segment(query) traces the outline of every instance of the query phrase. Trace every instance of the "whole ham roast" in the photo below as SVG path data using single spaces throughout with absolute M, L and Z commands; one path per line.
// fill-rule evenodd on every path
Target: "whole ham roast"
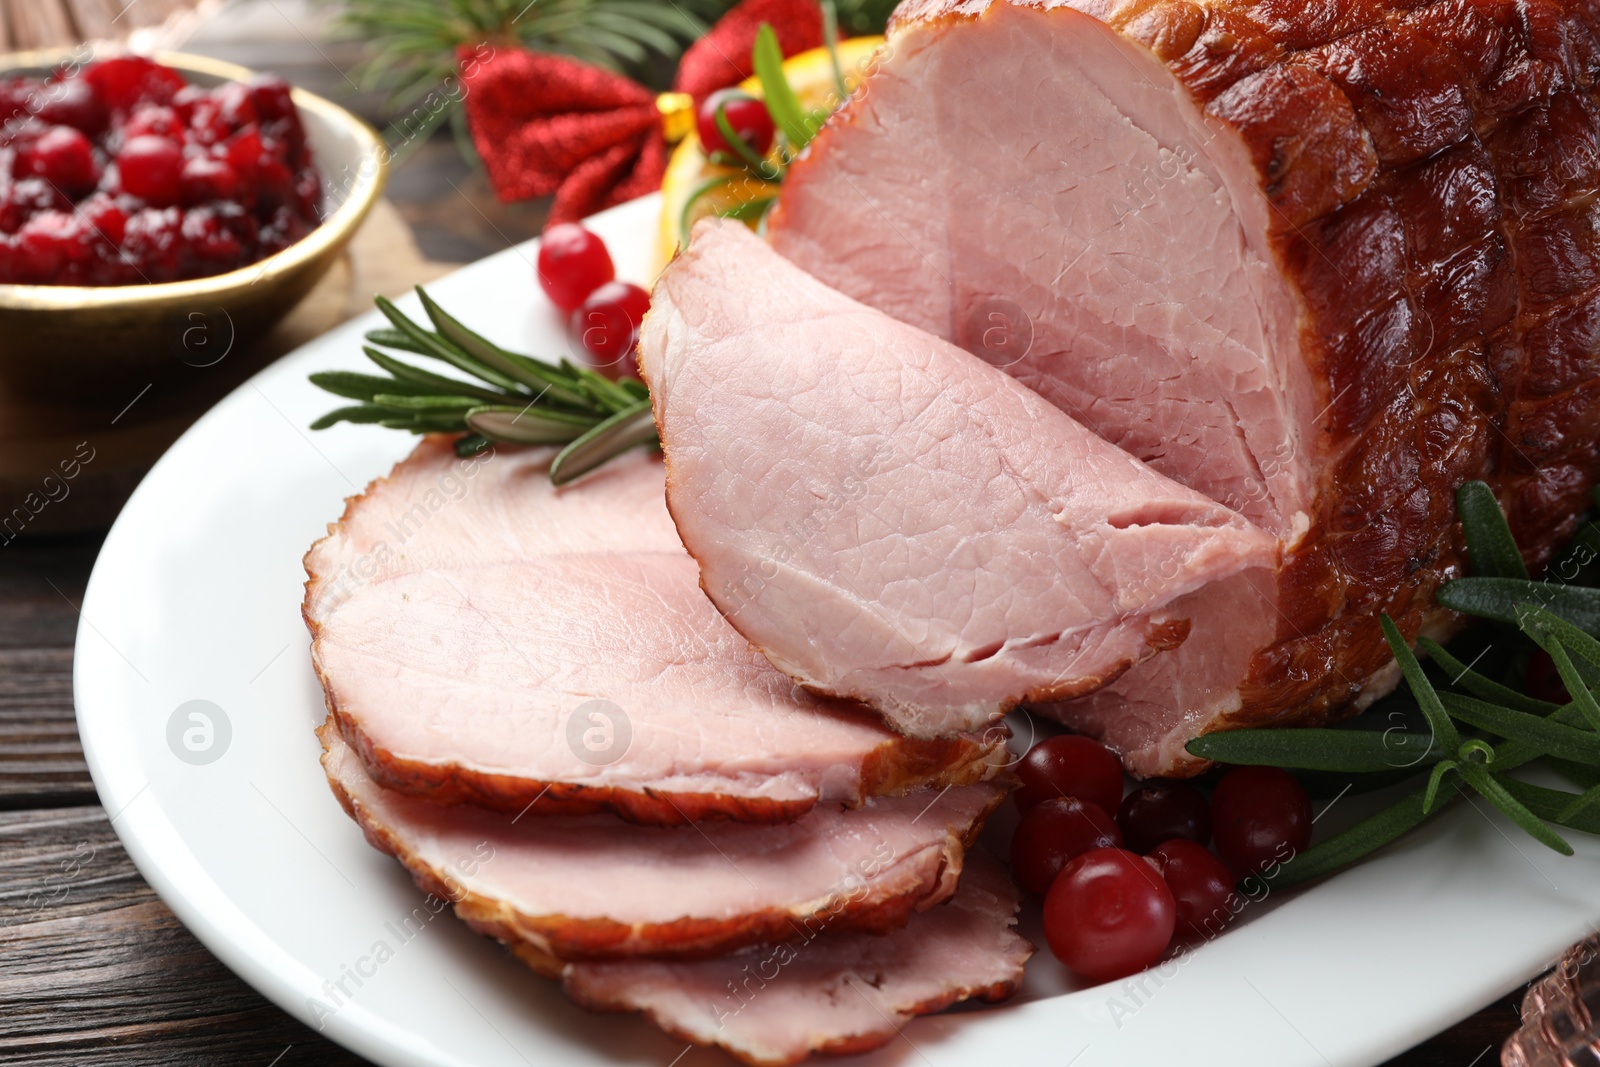
M 1408 637 L 1456 625 L 1432 600 L 1437 586 L 1462 572 L 1452 493 L 1467 478 L 1491 483 L 1535 565 L 1568 534 L 1600 469 L 1600 201 L 1600 115 L 1593 94 L 1599 16 L 1591 6 L 1535 0 L 1450 0 L 1438 3 L 1278 2 L 908 0 L 897 10 L 878 69 L 790 170 L 769 230 L 778 251 L 842 293 L 992 361 L 1084 425 L 1169 477 L 1235 509 L 1280 540 L 1284 555 L 1265 594 L 1248 582 L 1219 583 L 1195 600 L 1189 641 L 1145 661 L 1093 696 L 1054 706 L 1053 714 L 1114 744 L 1141 774 L 1185 770 L 1184 740 L 1208 730 L 1267 723 L 1313 723 L 1377 698 L 1397 680 L 1376 617 L 1388 611 Z

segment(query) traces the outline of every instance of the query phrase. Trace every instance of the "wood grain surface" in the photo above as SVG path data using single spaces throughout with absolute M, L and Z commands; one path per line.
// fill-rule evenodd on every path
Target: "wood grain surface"
M 83 592 L 102 534 L 24 538 L 0 547 L 0 1065 L 101 1067 L 354 1065 L 365 1062 L 301 1026 L 231 974 L 188 933 L 143 881 L 116 840 L 111 814 L 99 807 L 75 731 L 71 698 L 72 648 Z M 447 136 L 418 146 L 391 177 L 388 195 L 431 260 L 468 261 L 537 235 L 546 204 L 500 205 L 481 177 L 462 161 Z M 371 99 L 353 95 L 346 74 L 353 56 L 348 47 L 252 31 L 235 39 L 219 34 L 192 48 L 261 69 L 274 69 L 312 90 L 354 104 L 371 118 Z M 1499 1047 L 1516 1025 L 1521 990 L 1392 1061 L 1390 1067 L 1485 1067 L 1499 1062 Z M 267 0 L 274 11 L 293 0 Z M 10 0 L 13 11 L 35 0 Z

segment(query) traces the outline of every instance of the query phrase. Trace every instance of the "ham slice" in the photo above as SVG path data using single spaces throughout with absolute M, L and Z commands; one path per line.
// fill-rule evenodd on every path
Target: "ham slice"
M 1397 679 L 1376 618 L 1387 611 L 1407 636 L 1454 627 L 1432 593 L 1465 567 L 1452 494 L 1466 478 L 1488 479 L 1534 567 L 1569 536 L 1600 471 L 1600 240 L 1594 193 L 1600 186 L 1600 119 L 1591 72 L 1599 47 L 1593 8 L 1563 0 L 1272 4 L 1167 0 L 912 0 L 899 6 L 876 72 L 791 168 L 768 229 L 777 249 L 830 286 L 993 361 L 1071 416 L 1166 475 L 1240 511 L 1285 542 L 1285 557 L 1269 576 L 1194 606 L 1195 630 L 1215 637 L 1136 667 L 1101 693 L 1054 709 L 1065 721 L 1108 739 L 1144 774 L 1196 770 L 1181 745 L 1199 732 L 1263 723 L 1314 723 L 1372 701 Z
M 886 931 L 902 926 L 911 914 L 948 899 L 956 890 L 966 848 L 1006 790 L 989 783 L 871 800 L 856 810 L 821 804 L 795 823 L 754 825 L 724 821 L 685 827 L 642 827 L 605 815 L 523 818 L 465 805 L 445 806 L 384 789 L 374 782 L 331 718 L 318 732 L 325 748 L 323 763 L 332 789 L 373 845 L 399 859 L 423 889 L 452 901 L 458 914 L 480 931 L 521 946 L 520 955 L 549 972 L 564 962 L 649 956 L 700 957 L 759 943 L 792 939 L 823 928 Z
M 578 1003 L 595 1010 L 641 1012 L 661 1028 L 687 1042 L 722 1047 L 747 1064 L 769 1067 L 796 1063 L 811 1052 L 858 1053 L 890 1043 L 914 1016 L 937 1011 L 964 999 L 1002 1000 L 1016 990 L 1033 947 L 1014 932 L 1017 889 L 994 861 L 977 852 L 970 857 L 958 891 L 948 903 L 913 916 L 905 927 L 886 936 L 831 930 L 793 943 L 748 948 L 730 956 L 696 961 L 632 961 L 574 964 L 563 969 L 563 987 Z
M 698 589 L 695 563 L 683 550 L 664 505 L 662 464 L 644 453 L 625 456 L 574 487 L 556 491 L 546 475 L 549 450 L 513 450 L 464 462 L 442 436 L 426 440 L 387 477 L 350 501 L 344 515 L 308 553 L 304 612 L 328 706 L 375 779 L 386 787 L 446 802 L 468 802 L 530 817 L 608 810 L 642 823 L 665 824 L 718 817 L 763 823 L 796 819 L 820 801 L 858 806 L 871 796 L 985 780 L 1005 760 L 1003 732 L 930 741 L 904 739 L 859 706 L 813 698 L 767 664 L 714 610 Z
M 1190 621 L 1173 604 L 1210 583 L 1275 561 L 1276 541 L 1229 509 L 1168 479 L 1096 436 L 1005 374 L 947 342 L 858 303 L 804 274 L 736 222 L 707 221 L 657 284 L 639 348 L 668 464 L 667 499 L 684 543 L 701 566 L 701 585 L 726 618 L 779 667 L 816 692 L 868 701 L 905 734 L 933 737 L 978 728 L 1021 700 L 1062 699 L 1094 690 L 1158 650 L 1183 643 Z

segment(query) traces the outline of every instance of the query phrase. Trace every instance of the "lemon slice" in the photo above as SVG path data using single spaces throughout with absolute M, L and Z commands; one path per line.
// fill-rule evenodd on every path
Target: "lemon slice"
M 657 268 L 664 266 L 675 254 L 686 232 L 683 225 L 685 208 L 703 186 L 713 178 L 733 176 L 736 180 L 702 195 L 689 212 L 688 226 L 703 217 L 726 212 L 776 194 L 780 186 L 749 177 L 741 169 L 715 165 L 705 156 L 697 134 L 692 129 L 672 152 L 663 180 L 663 210 L 659 228 Z M 825 46 L 794 55 L 783 63 L 784 74 L 804 106 L 823 107 L 835 102 L 837 91 L 833 65 Z M 871 59 L 885 40 L 880 36 L 844 39 L 838 45 L 839 64 L 844 73 L 847 88 L 852 90 L 871 68 Z M 759 80 L 752 76 L 738 87 L 753 96 L 762 96 Z

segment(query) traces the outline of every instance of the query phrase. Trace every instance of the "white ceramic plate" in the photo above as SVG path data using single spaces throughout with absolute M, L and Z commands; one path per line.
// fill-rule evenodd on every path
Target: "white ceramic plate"
M 447 913 L 434 917 L 399 865 L 368 847 L 325 786 L 312 730 L 325 716 L 299 612 L 303 553 L 354 494 L 412 447 L 405 435 L 352 426 L 314 434 L 304 428 L 334 402 L 306 382 L 312 370 L 363 367 L 358 338 L 378 322 L 375 314 L 335 330 L 256 376 L 199 421 L 146 477 L 110 533 L 88 587 L 76 649 L 75 688 L 79 726 L 100 796 L 139 870 L 204 944 L 257 989 L 322 1033 L 386 1067 L 731 1063 L 718 1052 L 686 1049 L 641 1021 L 588 1015 Z M 1463 804 L 1378 858 L 1308 890 L 1284 894 L 1178 965 L 1112 986 L 1077 990 L 1045 952 L 1033 961 L 1025 990 L 1007 1006 L 920 1019 L 871 1063 L 1113 1065 L 1170 1063 L 1325 1067 L 1375 1065 L 1515 988 L 1600 920 L 1600 842 L 1576 834 L 1579 856 L 1565 859 L 1545 850 L 1496 817 Z M 528 245 L 477 262 L 430 287 L 446 308 L 506 346 L 549 355 L 570 350 L 559 319 L 534 286 Z M 625 278 L 646 282 L 658 206 L 650 197 L 595 218 Z M 191 700 L 214 704 L 210 763 L 180 760 Z M 1349 817 L 1361 804 L 1347 798 L 1331 818 Z

